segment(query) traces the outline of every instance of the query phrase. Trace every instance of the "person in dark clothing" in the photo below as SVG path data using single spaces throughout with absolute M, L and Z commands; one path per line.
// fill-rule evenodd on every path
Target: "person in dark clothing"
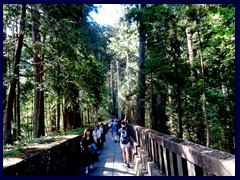
M 118 123 L 117 119 L 114 119 L 114 122 L 112 128 L 113 137 L 115 142 L 119 142 L 119 137 L 117 133 L 118 133 Z
M 106 126 L 102 123 L 100 125 L 99 131 L 100 129 L 101 133 L 102 142 L 106 142 L 106 140 L 105 136 L 107 132 L 107 130 Z
M 85 165 L 86 169 L 85 173 L 88 174 L 88 168 L 92 169 L 92 164 L 95 162 L 99 161 L 98 156 L 98 155 L 95 151 L 96 144 L 95 146 L 94 139 L 92 138 L 91 131 L 87 128 L 86 128 L 83 135 L 81 142 L 81 155 L 82 153 L 81 159 L 84 167 Z
M 130 164 L 129 166 L 130 160 L 130 145 L 131 147 L 130 140 L 130 132 L 127 126 L 126 122 L 122 121 L 121 125 L 123 126 L 118 130 L 118 133 L 120 137 L 120 145 L 122 150 L 122 154 L 124 161 L 124 163 L 128 166 L 126 167 L 130 168 Z

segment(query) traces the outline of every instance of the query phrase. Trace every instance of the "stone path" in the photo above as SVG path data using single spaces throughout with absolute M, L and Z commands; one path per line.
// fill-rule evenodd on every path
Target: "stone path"
M 119 143 L 115 143 L 112 139 L 110 131 L 106 134 L 106 141 L 102 150 L 101 149 L 101 154 L 99 155 L 99 159 L 100 161 L 93 164 L 93 168 L 91 171 L 90 169 L 88 174 L 81 174 L 81 176 L 135 176 L 135 172 L 133 168 L 133 164 L 131 162 L 130 164 L 130 168 L 129 168 L 124 164 L 121 151 L 120 145 Z

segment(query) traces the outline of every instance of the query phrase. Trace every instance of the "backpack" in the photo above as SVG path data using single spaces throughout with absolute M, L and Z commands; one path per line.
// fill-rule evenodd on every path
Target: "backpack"
M 122 144 L 127 144 L 129 141 L 129 137 L 128 132 L 126 127 L 122 127 L 120 136 L 120 140 Z

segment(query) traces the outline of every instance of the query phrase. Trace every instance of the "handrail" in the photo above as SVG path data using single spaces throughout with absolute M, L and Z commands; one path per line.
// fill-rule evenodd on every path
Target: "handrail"
M 132 136 L 138 144 L 144 151 L 152 160 L 152 161 L 158 165 L 160 172 L 168 176 L 209 176 L 213 175 L 218 176 L 235 176 L 235 155 L 224 152 L 210 148 L 194 143 L 161 133 L 151 129 L 147 129 L 143 127 L 131 124 L 129 124 L 130 128 L 132 131 Z

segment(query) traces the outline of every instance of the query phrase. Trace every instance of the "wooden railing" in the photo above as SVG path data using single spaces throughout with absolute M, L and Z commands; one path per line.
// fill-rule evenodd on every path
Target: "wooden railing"
M 152 162 L 156 163 L 161 173 L 167 176 L 235 176 L 235 155 L 213 149 L 194 143 L 171 136 L 149 129 L 139 126 L 129 124 L 133 139 L 137 142 L 138 146 L 144 151 L 147 156 L 151 158 Z

